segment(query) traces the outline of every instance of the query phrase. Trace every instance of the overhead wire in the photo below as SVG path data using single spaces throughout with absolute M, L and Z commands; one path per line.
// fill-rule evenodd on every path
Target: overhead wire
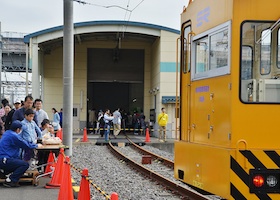
M 143 0 L 139 3 L 131 10 L 130 10 L 127 8 L 117 5 L 110 5 L 106 6 L 98 4 L 96 4 L 80 0 L 72 0 L 75 2 L 86 5 L 90 5 L 99 7 L 108 8 L 115 8 L 113 7 L 118 8 L 125 10 L 129 12 L 131 12 L 137 8 L 144 0 Z
M 118 5 L 110 5 L 106 6 L 98 4 L 96 4 L 80 0 L 73 0 L 73 1 L 84 5 L 88 5 L 100 7 L 107 8 L 117 8 L 125 10 L 124 20 L 125 22 L 122 27 L 121 33 L 122 31 L 122 35 L 123 36 L 119 37 L 119 33 L 118 32 L 117 44 L 118 48 L 120 46 L 120 42 L 121 38 L 124 38 L 124 33 L 125 33 L 127 29 L 127 25 L 131 17 L 132 12 L 144 2 L 144 0 L 141 0 L 133 9 L 129 9 L 130 1 L 131 0 L 128 0 L 128 2 L 126 8 Z M 127 20 L 126 21 L 127 14 L 129 11 L 129 15 Z
M 122 38 L 124 38 L 124 34 L 127 28 L 127 23 L 129 22 L 131 15 L 132 12 L 130 12 L 130 13 L 127 20 L 126 21 L 127 11 L 129 7 L 130 1 L 131 0 L 128 0 L 127 6 L 127 10 L 126 10 L 124 18 L 125 24 L 123 24 L 122 29 L 123 29 L 122 32 Z M 120 41 L 120 38 L 119 39 Z

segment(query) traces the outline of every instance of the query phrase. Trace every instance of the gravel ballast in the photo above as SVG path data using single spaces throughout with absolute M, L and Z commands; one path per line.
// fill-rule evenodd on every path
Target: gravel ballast
M 73 146 L 73 155 L 71 158 L 71 163 L 76 167 L 80 169 L 88 168 L 90 179 L 98 186 L 110 196 L 115 191 L 118 195 L 120 200 L 176 200 L 180 198 L 150 179 L 144 176 L 132 169 L 126 164 L 122 162 L 113 155 L 106 146 L 97 146 L 93 144 L 86 144 L 80 145 Z M 173 161 L 173 155 L 169 153 L 158 150 L 156 148 L 145 146 L 151 151 Z M 92 199 L 97 200 L 104 200 L 105 198 L 101 193 L 92 186 L 90 186 Z M 71 170 L 72 176 L 78 185 L 81 178 L 80 174 L 75 170 Z M 122 151 L 126 150 L 131 151 L 131 149 L 124 147 Z M 154 148 L 154 151 L 150 150 Z M 160 152 L 164 152 L 161 155 Z

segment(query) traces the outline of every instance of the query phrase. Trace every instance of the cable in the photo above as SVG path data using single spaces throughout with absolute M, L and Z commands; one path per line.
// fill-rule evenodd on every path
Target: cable
M 127 29 L 127 25 L 130 19 L 132 12 L 138 7 L 139 7 L 142 2 L 144 2 L 144 0 L 141 0 L 134 8 L 130 10 L 129 8 L 130 0 L 128 0 L 128 2 L 126 8 L 122 7 L 118 5 L 112 5 L 106 6 L 98 4 L 95 4 L 80 0 L 73 0 L 73 1 L 84 5 L 88 5 L 100 7 L 107 8 L 119 8 L 125 10 L 124 20 L 125 22 L 122 28 L 121 33 L 122 31 L 122 35 L 120 38 L 118 35 L 117 43 L 117 47 L 120 47 L 121 39 L 122 38 L 124 38 L 124 33 L 125 33 Z M 126 21 L 127 13 L 128 11 L 129 13 L 129 15 L 127 20 Z
M 118 38 L 118 42 L 120 43 L 121 38 L 124 38 L 124 34 L 127 28 L 127 23 L 129 22 L 132 11 L 131 11 L 127 20 L 126 19 L 127 15 L 127 11 L 129 7 L 130 1 L 131 0 L 128 0 L 127 6 L 127 10 L 126 10 L 124 18 L 125 24 L 123 24 L 122 29 L 121 33 L 122 31 L 122 36 Z
M 94 4 L 87 2 L 79 0 L 72 0 L 75 2 L 86 5 L 90 5 L 99 7 L 108 8 L 113 8 L 114 7 L 119 8 L 125 10 L 129 12 L 132 12 L 132 10 L 128 10 L 128 9 L 117 5 L 113 5 L 105 6 L 97 4 Z
M 137 4 L 132 10 L 133 11 L 145 0 L 143 0 Z
M 86 5 L 90 5 L 99 7 L 108 8 L 112 8 L 114 7 L 122 9 L 127 11 L 130 12 L 134 11 L 144 0 L 142 0 L 131 10 L 129 10 L 127 6 L 127 8 L 122 7 L 118 5 L 111 5 L 107 6 L 96 4 L 90 3 L 85 1 L 79 0 L 72 0 L 75 2 Z
M 122 38 L 124 38 L 124 33 L 125 33 L 127 29 L 127 25 L 130 20 L 130 19 L 132 12 L 145 0 L 143 0 L 139 2 L 131 11 L 129 15 L 127 20 L 125 20 L 127 13 L 127 11 L 125 14 L 124 21 L 126 21 L 125 25 L 123 25 Z M 127 9 L 128 10 L 129 10 L 128 7 L 129 9 L 130 0 L 128 0 Z

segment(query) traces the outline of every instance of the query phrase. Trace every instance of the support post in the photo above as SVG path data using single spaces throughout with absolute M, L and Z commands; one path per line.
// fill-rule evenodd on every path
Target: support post
M 33 37 L 31 45 L 32 57 L 31 64 L 32 62 L 32 94 L 33 98 L 40 98 L 40 81 L 39 76 L 40 78 L 39 67 L 39 59 L 38 46 L 37 39 L 34 39 Z
M 28 95 L 29 83 L 28 79 L 29 80 L 28 76 L 29 78 L 28 72 L 29 74 L 29 47 L 27 43 L 26 46 L 26 97 Z M 31 45 L 31 41 L 29 44 Z
M 73 76 L 74 66 L 73 68 L 74 62 L 74 41 L 73 28 L 74 30 L 73 23 L 73 0 L 64 0 L 64 17 L 63 40 L 63 130 L 64 136 L 63 140 L 64 144 L 68 146 L 70 150 L 66 151 L 66 155 L 70 156 L 72 155 L 73 121 Z

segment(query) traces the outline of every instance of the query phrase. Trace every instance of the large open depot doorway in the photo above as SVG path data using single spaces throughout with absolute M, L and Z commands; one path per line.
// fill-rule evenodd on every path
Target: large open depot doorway
M 88 99 L 88 110 L 96 109 L 96 110 L 109 108 L 112 111 L 119 107 L 128 112 L 132 112 L 135 110 L 143 109 L 144 89 L 144 49 L 117 49 L 119 48 L 112 49 L 92 48 L 88 50 L 88 73 L 87 77 L 88 81 L 87 93 Z

